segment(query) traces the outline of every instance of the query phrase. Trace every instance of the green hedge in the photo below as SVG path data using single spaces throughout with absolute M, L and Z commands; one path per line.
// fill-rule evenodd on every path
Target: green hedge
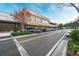
M 79 42 L 79 30 L 75 30 L 71 32 L 69 36 L 70 36 L 70 37 L 74 43 Z
M 12 35 L 13 36 L 19 36 L 23 35 L 32 34 L 31 32 L 15 32 L 11 33 Z
M 68 52 L 67 50 L 67 55 L 72 55 L 70 56 L 76 55 L 76 52 L 79 51 L 79 30 L 75 30 L 71 32 L 70 35 L 69 35 L 71 40 L 69 40 L 68 45 L 68 50 L 67 48 Z
M 67 55 L 71 55 L 72 56 L 76 55 L 76 52 L 79 51 L 79 44 L 74 43 L 72 40 L 69 40 L 68 44 Z

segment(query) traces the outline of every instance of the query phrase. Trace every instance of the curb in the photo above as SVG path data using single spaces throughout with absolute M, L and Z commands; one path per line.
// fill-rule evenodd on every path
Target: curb
M 14 38 L 18 38 L 30 36 L 34 35 L 38 35 L 36 34 L 31 34 L 27 35 L 24 35 L 12 37 Z
M 51 56 L 54 51 L 58 45 L 62 40 L 66 34 L 66 32 L 59 40 L 53 47 L 46 55 L 47 56 Z
M 65 46 L 63 50 L 63 52 L 61 56 L 66 56 L 67 48 L 68 41 L 67 39 Z

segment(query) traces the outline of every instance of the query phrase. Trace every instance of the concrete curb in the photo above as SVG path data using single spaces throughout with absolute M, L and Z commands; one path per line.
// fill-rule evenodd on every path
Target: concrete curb
M 12 37 L 14 38 L 18 38 L 30 36 L 34 35 L 38 35 L 36 34 L 27 34 L 29 35 L 24 35 Z
M 53 47 L 46 55 L 47 56 L 51 56 L 54 51 L 58 45 L 62 40 L 66 34 L 66 32 L 59 40 Z
M 12 37 L 16 39 L 17 38 L 19 38 L 29 36 L 35 35 L 37 34 L 32 34 L 19 36 L 14 37 L 10 35 L 12 34 L 10 32 L 7 36 L 7 34 L 1 36 L 1 37 L 0 41 L 8 40 L 12 39 Z M 4 38 L 8 36 L 10 36 L 10 38 L 6 38 L 6 39 Z M 3 37 L 3 38 L 2 39 L 2 37 Z
M 0 33 L 0 37 L 9 36 L 11 36 L 11 33 L 9 32 L 5 32 L 7 33 Z
M 67 48 L 68 40 L 67 40 L 63 50 L 62 56 L 66 56 Z

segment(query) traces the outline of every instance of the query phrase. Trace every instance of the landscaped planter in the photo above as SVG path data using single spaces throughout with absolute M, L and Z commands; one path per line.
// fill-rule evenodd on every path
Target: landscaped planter
M 79 56 L 79 30 L 75 30 L 71 33 L 70 34 L 70 40 L 68 42 L 67 51 L 67 55 L 70 56 Z
M 11 35 L 14 36 L 19 36 L 24 35 L 33 34 L 30 32 L 12 32 Z
M 68 56 L 72 56 L 76 55 L 76 51 L 73 50 L 73 45 L 72 47 L 73 43 L 69 40 L 67 48 L 67 54 Z

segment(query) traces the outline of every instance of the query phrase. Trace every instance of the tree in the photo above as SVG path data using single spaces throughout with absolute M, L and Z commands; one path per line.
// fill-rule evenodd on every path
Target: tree
M 79 9 L 74 3 L 70 3 L 77 11 L 79 14 Z
M 69 4 L 64 4 L 65 6 L 74 7 L 77 11 L 79 14 L 79 8 L 74 4 L 76 3 L 67 3 Z
M 78 13 L 79 13 L 79 9 L 74 3 L 70 3 L 66 6 L 70 6 L 71 8 L 71 6 L 75 8 Z M 75 30 L 77 26 L 78 28 L 79 24 L 78 26 L 79 22 L 78 24 L 79 20 L 79 16 L 77 20 L 76 19 L 73 23 L 69 23 L 71 24 L 76 27 L 75 28 Z
M 59 24 L 58 27 L 58 29 L 63 29 L 63 24 Z

